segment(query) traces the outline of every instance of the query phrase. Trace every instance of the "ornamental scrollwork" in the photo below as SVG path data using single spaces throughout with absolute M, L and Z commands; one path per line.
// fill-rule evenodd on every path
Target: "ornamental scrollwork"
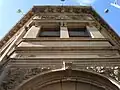
M 116 66 L 115 67 L 111 67 L 97 66 L 92 66 L 90 67 L 86 67 L 87 70 L 89 70 L 102 74 L 115 80 L 119 82 L 120 82 L 120 67 Z

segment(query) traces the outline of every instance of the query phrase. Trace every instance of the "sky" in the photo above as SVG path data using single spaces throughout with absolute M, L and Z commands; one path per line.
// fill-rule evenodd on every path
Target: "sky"
M 23 16 L 22 14 L 18 13 L 17 12 L 18 9 L 21 9 L 22 10 L 24 14 L 28 12 L 33 6 L 34 5 L 62 5 L 62 4 L 61 0 L 0 0 L 0 39 L 17 23 Z M 65 0 L 64 3 L 64 5 L 78 5 L 76 6 L 83 5 L 91 5 L 104 20 L 114 29 L 119 36 L 120 36 L 120 9 L 114 7 L 109 4 L 115 1 L 113 0 Z M 108 13 L 104 13 L 105 8 L 106 9 L 109 9 L 109 12 Z

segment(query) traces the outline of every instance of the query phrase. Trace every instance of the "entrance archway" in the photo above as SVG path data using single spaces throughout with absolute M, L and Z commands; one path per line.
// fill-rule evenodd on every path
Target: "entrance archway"
M 119 90 L 119 88 L 110 81 L 110 80 L 103 76 L 96 73 L 86 71 L 78 70 L 74 70 L 68 69 L 66 70 L 55 70 L 41 73 L 41 74 L 35 76 L 24 82 L 15 89 L 18 90 Z

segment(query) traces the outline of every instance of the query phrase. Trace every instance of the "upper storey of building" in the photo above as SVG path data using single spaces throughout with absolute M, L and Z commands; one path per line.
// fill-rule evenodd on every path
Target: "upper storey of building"
M 95 11 L 92 7 L 80 6 L 35 6 L 12 28 L 0 42 L 0 54 L 1 58 L 0 60 L 1 62 L 6 55 L 9 56 L 16 48 L 17 46 L 17 50 L 21 49 L 24 50 L 28 48 L 28 49 L 32 49 L 35 50 L 35 48 L 39 49 L 42 47 L 53 47 L 55 48 L 60 47 L 64 48 L 69 47 L 71 48 L 76 47 L 74 48 L 78 47 L 87 49 L 88 47 L 92 47 L 88 49 L 96 48 L 100 47 L 102 49 L 116 49 L 119 53 L 120 45 L 120 39 L 119 37 L 114 31 Z
M 0 42 L 0 48 L 4 47 L 8 43 L 10 42 L 12 38 L 18 36 L 22 30 L 23 28 L 25 32 L 26 31 L 28 30 L 28 33 L 27 31 L 25 36 L 24 34 L 24 38 L 28 38 L 51 37 L 56 37 L 65 38 L 76 37 L 92 38 L 96 38 L 109 39 L 109 41 L 113 44 L 118 47 L 120 46 L 120 39 L 118 35 L 110 27 L 95 11 L 92 7 L 78 6 L 34 6 L 16 25 L 12 28 Z M 33 26 L 41 28 L 41 33 L 39 29 L 34 30 L 34 32 L 30 30 L 29 30 Z M 32 28 L 36 29 L 34 27 Z M 49 31 L 50 29 L 50 33 Z M 77 38 L 79 39 L 81 38 Z

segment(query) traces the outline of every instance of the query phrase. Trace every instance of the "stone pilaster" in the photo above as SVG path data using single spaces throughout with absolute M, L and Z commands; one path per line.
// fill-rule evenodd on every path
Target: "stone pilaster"
M 41 27 L 32 26 L 27 32 L 23 38 L 36 38 L 39 32 L 40 28 Z
M 90 33 L 93 39 L 94 38 L 104 38 L 104 36 L 98 31 L 96 27 L 92 26 L 87 26 L 87 29 Z

